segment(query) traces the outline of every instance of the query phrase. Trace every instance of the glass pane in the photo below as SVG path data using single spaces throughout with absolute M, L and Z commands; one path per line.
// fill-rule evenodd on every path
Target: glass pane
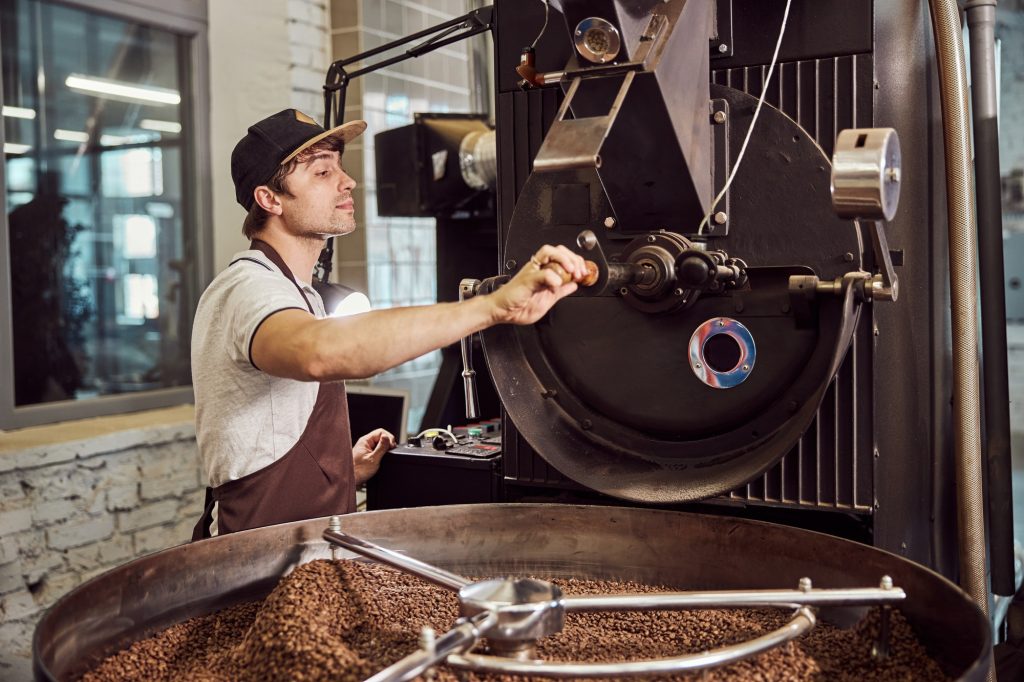
M 181 113 L 189 106 L 184 88 L 187 41 L 174 33 L 133 22 L 38 0 L 0 0 L 7 206 L 10 235 L 14 342 L 15 406 L 22 406 L 189 384 L 189 328 L 195 290 L 190 262 L 193 227 L 184 210 L 182 151 L 190 138 Z

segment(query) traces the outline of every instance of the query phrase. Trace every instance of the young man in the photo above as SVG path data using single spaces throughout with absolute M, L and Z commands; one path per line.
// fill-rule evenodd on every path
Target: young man
M 248 211 L 242 230 L 252 241 L 250 250 L 239 253 L 203 294 L 196 313 L 191 344 L 198 445 L 209 483 L 206 508 L 194 532 L 194 539 L 278 523 L 355 511 L 355 487 L 375 474 L 384 453 L 395 445 L 394 436 L 380 428 L 352 444 L 343 380 L 369 377 L 497 323 L 530 324 L 543 317 L 555 302 L 574 291 L 585 273 L 584 260 L 564 247 L 542 246 L 527 265 L 495 293 L 461 302 L 375 311 L 347 318 L 327 318 L 320 298 L 311 285 L 311 273 L 327 238 L 347 234 L 356 229 L 352 191 L 356 184 L 343 170 L 341 157 L 344 145 L 365 131 L 365 121 L 353 121 L 327 131 L 303 113 L 290 108 L 254 124 L 233 150 L 231 168 L 238 202 Z M 566 284 L 556 272 L 557 265 L 572 277 Z

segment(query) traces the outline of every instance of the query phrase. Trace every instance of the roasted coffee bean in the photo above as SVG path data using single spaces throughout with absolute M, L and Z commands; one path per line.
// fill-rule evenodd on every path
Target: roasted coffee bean
M 85 682 L 131 681 L 244 682 L 287 680 L 362 680 L 417 649 L 421 628 L 431 626 L 439 635 L 451 628 L 459 613 L 455 594 L 388 567 L 361 561 L 320 561 L 301 565 L 283 579 L 264 601 L 240 604 L 213 614 L 189 619 L 108 658 L 82 678 Z M 614 662 L 682 655 L 742 642 L 782 626 L 791 616 L 789 612 L 743 609 L 678 612 L 569 613 L 563 632 L 537 643 L 537 657 L 553 661 Z M 842 629 L 821 621 L 806 636 L 749 659 L 709 671 L 661 679 L 702 681 L 741 680 L 753 682 L 840 681 L 936 681 L 948 679 L 929 657 L 898 610 L 891 611 L 890 655 L 884 662 L 873 661 L 871 651 L 879 629 L 879 611 L 873 610 L 853 628 Z M 666 591 L 670 587 L 573 578 L 551 580 L 567 594 L 583 594 Z M 437 680 L 521 681 L 527 678 L 467 673 L 444 666 L 437 668 Z

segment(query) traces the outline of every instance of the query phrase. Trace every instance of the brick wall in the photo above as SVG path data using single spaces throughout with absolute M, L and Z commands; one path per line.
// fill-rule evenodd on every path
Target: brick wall
M 138 556 L 186 542 L 203 504 L 203 489 L 196 450 L 194 425 L 189 418 L 174 424 L 118 431 L 97 437 L 0 453 L 0 680 L 30 679 L 31 636 L 38 619 L 60 596 L 93 577 Z
M 322 122 L 324 114 L 323 89 L 327 68 L 330 63 L 330 39 L 327 0 L 287 0 L 288 24 L 287 28 L 290 58 L 289 71 L 291 77 L 293 106 Z

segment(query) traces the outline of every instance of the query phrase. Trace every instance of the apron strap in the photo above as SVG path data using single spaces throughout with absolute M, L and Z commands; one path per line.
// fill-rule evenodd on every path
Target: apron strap
M 261 252 L 271 260 L 293 284 L 297 289 L 302 297 L 310 313 L 316 316 L 312 305 L 301 287 L 296 280 L 292 272 L 276 250 L 270 244 L 258 239 L 253 239 L 250 245 L 250 248 Z
M 194 527 L 192 537 L 193 542 L 212 537 L 211 530 L 213 519 L 213 509 L 215 502 L 212 488 L 207 486 L 205 490 L 204 509 L 203 513 L 199 520 Z

